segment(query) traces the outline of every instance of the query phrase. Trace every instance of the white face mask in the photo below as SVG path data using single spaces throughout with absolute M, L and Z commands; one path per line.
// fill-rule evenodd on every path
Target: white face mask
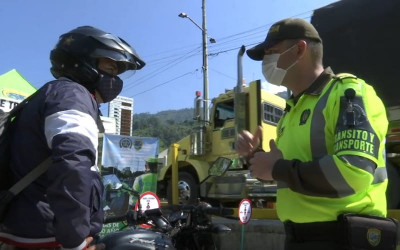
M 279 86 L 281 85 L 284 78 L 288 70 L 294 66 L 297 62 L 297 60 L 285 70 L 276 66 L 280 56 L 288 51 L 295 46 L 295 45 L 280 54 L 275 53 L 277 54 L 264 55 L 262 65 L 262 72 L 267 81 L 272 84 Z

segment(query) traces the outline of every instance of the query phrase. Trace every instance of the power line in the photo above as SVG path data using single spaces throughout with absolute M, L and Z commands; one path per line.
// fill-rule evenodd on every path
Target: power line
M 161 73 L 169 69 L 186 60 L 190 58 L 195 55 L 190 55 L 188 56 L 184 55 L 179 58 L 172 61 L 166 65 L 162 66 L 162 67 L 155 70 L 149 73 L 149 75 L 147 75 L 141 78 L 135 80 L 135 83 L 126 88 L 126 90 L 133 89 L 131 88 L 136 87 L 142 84 L 148 80 L 157 76 Z
M 196 46 L 196 47 L 194 50 L 193 47 L 192 45 L 190 51 L 189 50 L 185 51 L 181 51 L 178 53 L 173 54 L 171 55 L 167 55 L 163 57 L 158 58 L 153 60 L 147 60 L 147 63 L 153 65 L 161 63 L 166 60 L 169 60 L 182 57 L 182 53 L 190 54 L 191 53 L 196 50 L 201 48 L 200 46 Z
M 237 79 L 233 77 L 219 71 L 212 68 L 208 68 L 211 69 L 213 71 L 226 77 L 234 80 L 238 80 Z
M 166 63 L 167 64 L 161 67 L 162 68 L 156 69 L 156 70 L 149 73 L 149 74 L 154 75 L 160 69 L 168 66 L 169 65 L 173 65 L 173 63 L 178 61 L 181 60 L 185 60 L 190 57 L 192 56 L 193 52 L 197 51 L 195 50 L 200 50 L 200 46 L 199 46 L 194 49 L 183 55 L 180 55 L 178 58 L 174 59 L 171 60 Z M 135 80 L 138 82 L 142 81 L 143 78 L 147 78 L 145 77 L 147 76 L 143 77 Z M 137 85 L 136 83 L 135 85 Z
M 241 32 L 221 38 L 217 38 L 218 43 L 212 44 L 210 47 L 210 51 L 209 56 L 217 56 L 222 53 L 226 53 L 234 50 L 238 50 L 242 44 L 247 43 L 245 46 L 250 46 L 258 44 L 262 38 L 264 38 L 266 32 L 272 23 L 270 23 L 245 31 Z M 144 83 L 152 78 L 181 63 L 190 58 L 201 54 L 200 46 L 195 45 L 197 46 L 188 52 L 182 55 L 178 53 L 174 53 L 173 55 L 166 55 L 163 57 L 152 60 L 153 65 L 161 64 L 165 61 L 164 65 L 152 71 L 140 78 L 135 80 L 135 83 L 126 88 L 126 90 L 136 87 Z M 191 73 L 189 72 L 170 80 L 155 86 L 154 87 L 134 95 L 135 96 L 148 92 L 160 86 L 164 85 Z M 157 53 L 157 55 L 164 54 L 171 52 L 175 52 L 181 50 L 182 48 Z M 299 17 L 306 14 L 314 12 L 311 10 L 299 14 L 292 17 Z M 239 42 L 247 39 L 247 42 L 241 43 Z M 308 17 L 303 17 L 303 19 L 309 18 L 312 16 L 306 16 Z M 224 74 L 217 71 L 213 69 L 215 71 L 221 74 Z M 191 46 L 186 46 L 184 48 L 188 48 Z M 224 76 L 232 78 L 226 75 Z M 164 61 L 168 59 L 171 60 Z M 248 40 L 252 40 L 251 42 Z
M 212 56 L 216 56 L 220 54 L 221 53 L 229 52 L 235 50 L 237 50 L 241 48 L 241 46 L 240 46 L 238 47 L 237 47 L 229 49 L 223 51 L 219 51 L 215 53 L 211 53 L 208 55 Z M 243 45 L 246 47 L 258 44 L 259 43 L 252 43 L 254 44 Z
M 166 84 L 183 77 L 187 75 L 192 74 L 196 71 L 198 71 L 198 69 L 197 69 L 193 72 L 188 72 L 184 74 L 167 81 L 157 85 L 151 88 L 136 94 L 130 97 L 134 97 L 136 96 L 150 91 L 161 86 Z

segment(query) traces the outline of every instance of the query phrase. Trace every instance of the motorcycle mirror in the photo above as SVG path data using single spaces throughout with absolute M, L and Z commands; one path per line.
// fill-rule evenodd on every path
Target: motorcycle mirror
M 208 171 L 208 175 L 204 180 L 200 182 L 200 185 L 206 181 L 209 177 L 214 176 L 222 176 L 229 168 L 232 164 L 233 161 L 231 159 L 223 157 L 218 157 L 211 166 Z
M 107 175 L 103 176 L 103 184 L 106 190 L 120 190 L 120 192 L 124 192 L 129 193 L 129 194 L 138 198 L 140 195 L 137 191 L 131 188 L 126 184 L 122 183 L 119 179 L 115 174 L 110 174 L 112 175 Z
M 208 172 L 209 176 L 221 176 L 228 170 L 232 163 L 232 160 L 228 158 L 223 157 L 219 157 L 212 165 L 211 167 L 210 167 Z
M 113 174 L 103 176 L 103 184 L 105 188 L 104 192 L 103 201 L 103 207 L 105 218 L 117 216 L 121 216 L 127 213 L 129 206 L 129 201 L 130 195 L 134 195 L 138 196 L 138 193 L 130 188 L 125 184 L 120 181 L 118 177 L 114 174 Z
M 118 177 L 114 174 L 109 174 L 111 175 L 107 175 L 103 176 L 103 185 L 108 189 L 118 189 L 123 186 L 122 185 L 122 184 Z

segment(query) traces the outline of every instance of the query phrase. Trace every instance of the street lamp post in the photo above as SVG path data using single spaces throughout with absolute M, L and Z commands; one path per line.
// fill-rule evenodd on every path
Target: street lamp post
M 206 13 L 206 9 L 205 0 L 202 0 L 202 27 L 199 25 L 185 13 L 180 13 L 178 16 L 182 18 L 187 18 L 194 24 L 202 31 L 202 36 L 203 58 L 203 91 L 204 106 L 203 108 L 204 120 L 207 124 L 209 121 L 209 101 L 208 84 L 209 86 L 208 79 L 208 51 L 207 47 L 208 41 L 207 43 L 208 34 L 207 36 Z M 212 43 L 216 43 L 215 39 L 211 38 L 210 39 L 211 44 Z

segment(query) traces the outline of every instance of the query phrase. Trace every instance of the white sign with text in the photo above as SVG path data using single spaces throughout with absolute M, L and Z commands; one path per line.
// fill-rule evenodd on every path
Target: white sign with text
M 241 224 L 246 224 L 250 221 L 252 213 L 252 208 L 251 201 L 247 199 L 243 199 L 240 203 L 239 205 L 238 214 L 239 219 Z

